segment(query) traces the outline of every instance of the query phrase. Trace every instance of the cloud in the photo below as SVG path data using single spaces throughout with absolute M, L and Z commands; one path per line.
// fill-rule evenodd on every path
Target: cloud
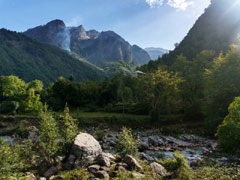
M 162 6 L 164 4 L 170 5 L 169 6 L 174 8 L 178 10 L 179 11 L 185 11 L 187 8 L 188 7 L 193 4 L 193 1 L 185 0 L 145 0 L 146 2 L 147 3 L 148 3 L 151 8 L 156 7 Z
M 83 24 L 83 20 L 81 16 L 77 16 L 73 17 L 70 21 L 65 24 L 68 26 L 78 26 L 82 24 Z
M 186 10 L 188 6 L 192 5 L 194 3 L 192 1 L 180 0 L 168 0 L 167 4 L 172 7 L 177 9 L 178 10 L 182 10 L 182 11 Z
M 151 6 L 149 7 L 159 6 L 163 5 L 164 0 L 146 0 L 146 2 Z

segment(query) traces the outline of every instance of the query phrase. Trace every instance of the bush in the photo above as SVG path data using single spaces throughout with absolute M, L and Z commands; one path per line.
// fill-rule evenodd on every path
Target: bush
M 229 113 L 225 118 L 223 122 L 218 128 L 217 134 L 219 146 L 222 151 L 228 153 L 235 153 L 240 147 L 240 97 L 236 97 L 232 104 L 231 103 L 228 109 Z
M 120 137 L 119 135 L 117 147 L 119 153 L 123 156 L 127 155 L 127 154 L 135 156 L 138 154 L 138 150 L 137 146 L 139 142 L 136 140 L 134 138 L 132 134 L 132 133 L 131 129 L 128 129 L 124 127 L 123 129 L 122 127 L 122 131 Z
M 19 109 L 19 102 L 15 101 L 7 101 L 9 100 L 5 101 L 0 105 L 0 113 L 7 114 L 16 114 L 18 109 Z
M 238 165 L 237 167 L 221 167 L 217 165 L 215 166 L 207 166 L 201 167 L 195 170 L 194 175 L 195 180 L 230 180 L 239 180 L 240 178 L 240 174 Z
M 69 113 L 69 109 L 67 105 L 67 104 L 65 105 L 64 114 L 60 117 L 62 118 L 63 130 L 62 129 L 64 140 L 65 138 L 65 145 L 67 149 L 72 146 L 72 144 L 78 132 L 78 127 L 76 121 L 76 119 L 72 118 Z
M 32 145 L 29 143 L 24 144 L 20 145 L 10 146 L 6 143 L 0 138 L 0 175 L 1 173 L 0 180 L 1 178 L 6 179 L 10 179 L 6 177 L 8 177 L 11 175 L 20 173 L 26 171 L 30 168 L 37 166 L 39 161 L 35 158 L 37 158 L 36 154 L 32 151 Z
M 91 178 L 92 177 L 87 170 L 83 169 L 81 170 L 75 170 L 64 172 L 62 173 L 63 179 L 64 180 L 87 180 Z
M 187 164 L 187 160 L 185 159 L 183 155 L 182 155 L 177 151 L 178 152 L 174 152 L 173 156 L 174 154 L 175 159 L 168 159 L 164 161 L 162 160 L 158 161 L 168 170 L 166 171 L 173 172 L 177 177 L 177 179 L 182 180 L 192 180 L 193 176 L 193 172 L 189 165 Z
M 47 106 L 45 105 L 44 109 L 41 111 L 40 116 L 41 121 L 40 124 L 39 135 L 40 141 L 40 145 L 42 149 L 40 150 L 45 159 L 46 160 L 50 163 L 53 163 L 54 156 L 62 149 L 59 145 L 60 138 L 59 129 L 57 125 L 57 123 L 53 116 L 53 114 L 47 110 Z

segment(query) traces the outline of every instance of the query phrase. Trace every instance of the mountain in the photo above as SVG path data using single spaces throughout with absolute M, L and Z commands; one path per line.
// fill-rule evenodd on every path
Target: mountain
M 55 45 L 72 53 L 72 54 L 85 59 L 94 64 L 98 66 L 103 67 L 108 63 L 117 62 L 123 62 L 134 66 L 141 65 L 148 62 L 151 59 L 147 52 L 139 47 L 135 46 L 132 46 L 120 36 L 113 31 L 109 31 L 99 32 L 95 30 L 86 31 L 82 25 L 77 27 L 66 27 L 63 21 L 59 20 L 55 20 L 50 22 L 45 25 L 36 27 L 28 30 L 23 33 L 27 36 L 35 39 L 41 42 Z
M 1 29 L 0 32 L 0 75 L 14 75 L 18 76 L 26 81 L 38 79 L 43 81 L 45 85 L 49 84 L 57 79 L 61 76 L 67 78 L 71 75 L 73 75 L 77 81 L 92 80 L 98 80 L 104 78 L 105 75 L 106 74 L 94 67 L 86 63 L 82 62 L 77 59 L 72 57 L 69 53 L 55 46 L 41 43 L 26 36 L 21 33 L 18 33 L 3 29 Z M 49 35 L 41 38 L 46 41 L 51 41 L 55 38 Z M 63 27 L 59 24 L 53 27 L 52 31 L 58 31 Z M 42 29 L 42 31 L 48 31 L 48 29 Z
M 203 50 L 214 50 L 218 55 L 221 51 L 225 52 L 229 49 L 229 45 L 233 43 L 239 44 L 240 22 L 240 15 L 239 11 L 240 9 L 240 5 L 239 0 L 212 0 L 211 4 L 199 18 L 191 29 L 187 35 L 175 50 L 169 54 L 176 55 L 182 54 L 190 58 L 194 57 Z
M 158 58 L 163 56 L 164 54 L 168 54 L 169 52 L 170 51 L 162 48 L 158 48 L 150 47 L 148 48 L 143 49 L 146 51 L 147 51 L 150 56 L 152 60 L 157 60 Z

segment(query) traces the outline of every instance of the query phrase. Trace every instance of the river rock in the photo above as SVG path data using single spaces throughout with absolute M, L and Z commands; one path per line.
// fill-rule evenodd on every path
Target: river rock
M 141 171 L 143 169 L 139 163 L 138 164 L 137 160 L 130 155 L 126 155 L 124 159 L 124 161 L 128 166 L 128 168 L 132 170 L 135 169 L 138 171 Z
M 140 173 L 136 172 L 133 172 L 132 174 L 132 178 L 137 179 L 143 179 L 144 177 L 144 175 Z
M 75 139 L 74 144 L 72 150 L 73 154 L 78 157 L 89 160 L 90 159 L 94 160 L 98 155 L 102 153 L 102 151 L 101 147 L 99 143 L 94 137 L 89 134 L 85 133 L 79 133 Z
M 167 173 L 166 169 L 160 164 L 159 164 L 155 162 L 153 163 L 150 164 L 150 165 L 153 169 L 155 174 L 159 176 L 165 176 Z
M 110 167 L 111 164 L 110 159 L 108 155 L 109 154 L 103 153 L 101 153 L 97 158 L 97 164 L 103 166 Z
M 51 168 L 47 170 L 44 174 L 44 177 L 48 178 L 47 179 L 56 174 L 57 174 L 58 170 L 56 167 L 51 167 Z

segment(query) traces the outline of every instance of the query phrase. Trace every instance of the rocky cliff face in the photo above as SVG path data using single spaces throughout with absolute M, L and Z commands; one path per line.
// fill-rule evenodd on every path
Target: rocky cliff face
M 106 63 L 110 62 L 121 61 L 131 65 L 141 65 L 147 63 L 150 59 L 150 57 L 146 51 L 137 46 L 132 46 L 119 35 L 112 31 L 99 32 L 95 30 L 86 31 L 82 25 L 78 27 L 66 27 L 63 21 L 59 20 L 55 20 L 50 22 L 43 26 L 39 26 L 35 28 L 27 30 L 24 34 L 41 42 L 45 43 L 49 43 L 57 46 L 68 51 L 70 51 L 82 58 L 86 59 L 90 62 L 97 65 L 101 66 Z

